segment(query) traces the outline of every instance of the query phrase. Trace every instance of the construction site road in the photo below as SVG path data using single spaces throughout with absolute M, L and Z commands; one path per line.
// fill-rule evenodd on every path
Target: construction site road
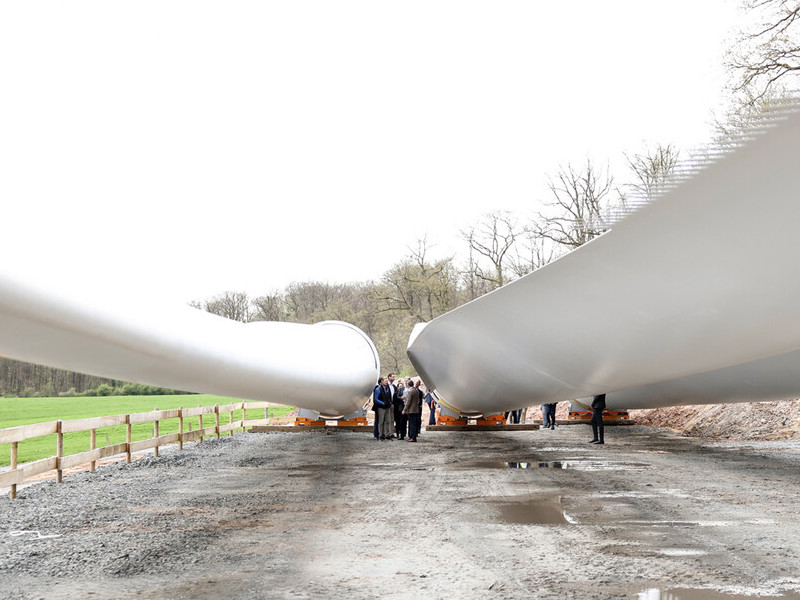
M 606 427 L 606 445 L 590 445 L 590 427 L 579 425 L 534 431 L 422 432 L 417 443 L 375 440 L 369 432 L 252 433 L 161 450 L 161 454 L 69 476 L 60 484 L 45 482 L 21 488 L 17 499 L 0 498 L 0 598 L 28 599 L 93 598 L 145 599 L 206 598 L 436 598 L 647 599 L 800 598 L 800 525 L 797 506 L 800 489 L 800 442 L 707 442 L 640 426 Z

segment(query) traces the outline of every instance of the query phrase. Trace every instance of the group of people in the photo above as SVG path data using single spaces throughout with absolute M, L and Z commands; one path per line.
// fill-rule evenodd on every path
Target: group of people
M 426 402 L 431 411 L 431 417 L 428 424 L 435 424 L 435 401 L 432 396 L 425 388 L 421 380 L 415 381 L 408 377 L 405 381 L 401 379 L 395 384 L 395 374 L 391 373 L 384 377 L 380 377 L 373 393 L 373 404 L 372 409 L 375 413 L 374 436 L 376 440 L 389 440 L 396 439 L 417 442 L 417 438 L 421 430 L 422 402 Z
M 372 409 L 375 413 L 374 428 L 374 436 L 376 440 L 406 439 L 410 442 L 416 442 L 421 429 L 422 404 L 423 400 L 430 409 L 429 425 L 435 425 L 435 399 L 425 388 L 421 380 L 415 381 L 410 378 L 396 382 L 393 372 L 385 377 L 380 377 L 374 390 Z M 593 430 L 593 438 L 589 443 L 604 444 L 604 433 L 603 412 L 606 407 L 605 394 L 593 396 L 591 425 Z M 544 428 L 556 429 L 556 403 L 541 404 Z M 508 411 L 504 415 L 506 422 L 519 423 L 523 409 Z

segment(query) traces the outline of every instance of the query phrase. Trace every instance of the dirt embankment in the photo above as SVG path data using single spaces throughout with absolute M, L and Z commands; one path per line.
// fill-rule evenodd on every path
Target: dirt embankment
M 642 410 L 631 410 L 630 415 L 637 425 L 668 429 L 685 436 L 709 439 L 736 441 L 767 441 L 800 440 L 800 399 L 795 400 L 725 404 L 681 406 Z M 564 420 L 568 419 L 570 402 L 560 402 L 557 407 L 557 419 Z M 526 418 L 530 423 L 541 419 L 540 407 L 530 407 L 527 411 Z
M 639 425 L 671 429 L 683 435 L 711 439 L 769 441 L 800 439 L 800 400 L 669 407 L 655 409 L 630 411 L 631 418 Z

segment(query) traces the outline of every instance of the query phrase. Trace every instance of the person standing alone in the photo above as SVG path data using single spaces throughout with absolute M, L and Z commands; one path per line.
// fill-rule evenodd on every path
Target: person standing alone
M 556 415 L 557 403 L 549 403 L 547 406 L 549 407 L 548 414 L 548 420 L 545 426 L 551 429 L 555 429 L 556 425 Z
M 606 394 L 594 395 L 591 406 L 592 410 L 592 416 L 591 421 L 593 432 L 593 439 L 588 443 L 599 444 L 604 444 L 604 436 L 603 413 L 606 407 L 606 401 L 605 403 Z

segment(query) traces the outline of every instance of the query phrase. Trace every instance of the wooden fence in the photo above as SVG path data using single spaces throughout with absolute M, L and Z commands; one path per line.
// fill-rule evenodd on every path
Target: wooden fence
M 64 421 L 53 421 L 0 429 L 0 444 L 10 444 L 10 470 L 0 473 L 0 488 L 10 487 L 10 498 L 16 498 L 17 485 L 36 475 L 55 470 L 57 483 L 61 483 L 64 469 L 89 464 L 91 472 L 95 471 L 97 460 L 125 453 L 127 463 L 131 462 L 131 454 L 152 448 L 157 457 L 159 447 L 177 443 L 182 450 L 184 443 L 214 435 L 218 438 L 225 433 L 234 434 L 237 430 L 252 426 L 268 424 L 268 408 L 277 405 L 265 402 L 242 402 L 222 406 L 218 405 L 192 408 L 182 408 L 142 413 L 98 417 Z M 18 443 L 25 440 L 55 434 L 56 438 L 56 455 L 18 466 Z M 66 433 L 90 431 L 90 450 L 67 455 L 63 454 L 63 437 Z M 126 425 L 126 442 L 97 448 L 97 428 Z M 150 438 L 132 442 L 132 426 L 141 423 L 153 423 L 153 434 Z M 159 435 L 159 422 L 169 419 L 178 419 L 178 433 Z M 199 418 L 199 429 L 184 431 L 184 419 Z M 247 419 L 247 411 L 264 409 L 264 419 Z M 242 418 L 234 422 L 234 412 L 242 410 Z M 204 426 L 203 417 L 213 420 L 213 425 Z M 227 415 L 227 422 L 221 425 L 221 419 Z

